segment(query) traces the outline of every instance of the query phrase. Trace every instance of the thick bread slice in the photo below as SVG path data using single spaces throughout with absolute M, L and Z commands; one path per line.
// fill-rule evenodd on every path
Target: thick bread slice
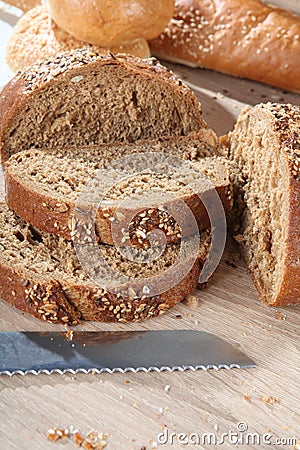
M 233 173 L 235 209 L 239 211 L 240 219 L 237 239 L 242 245 L 247 265 L 262 301 L 270 305 L 279 306 L 300 303 L 300 108 L 287 104 L 268 103 L 257 105 L 253 109 L 247 108 L 242 112 L 230 137 L 231 155 L 233 162 Z
M 0 297 L 14 306 L 43 320 L 75 325 L 80 319 L 88 320 L 122 322 L 134 321 L 155 316 L 164 312 L 182 300 L 197 286 L 200 270 L 208 254 L 210 243 L 209 232 L 201 233 L 198 257 L 191 260 L 191 269 L 187 271 L 185 264 L 179 269 L 183 272 L 182 278 L 174 287 L 166 288 L 166 292 L 151 296 L 145 296 L 147 279 L 155 275 L 166 276 L 169 268 L 176 262 L 180 245 L 171 243 L 159 257 L 151 262 L 141 262 L 131 261 L 119 254 L 114 246 L 101 246 L 104 257 L 113 269 L 137 279 L 140 284 L 141 290 L 133 292 L 129 285 L 121 286 L 126 295 L 115 294 L 104 289 L 89 279 L 79 263 L 72 243 L 56 236 L 40 232 L 18 218 L 3 202 L 0 207 Z M 107 276 L 106 268 L 96 264 L 95 270 L 99 276 Z M 189 264 L 189 252 L 184 262 Z M 134 250 L 131 256 L 135 257 Z
M 81 41 L 74 38 L 55 24 L 44 5 L 40 5 L 29 11 L 20 18 L 14 28 L 6 49 L 6 61 L 8 65 L 13 71 L 22 70 L 31 65 L 56 56 L 62 53 L 71 51 L 77 49 L 86 49 L 101 54 L 107 54 L 109 50 L 113 53 L 121 53 L 130 54 L 142 58 L 150 58 L 150 52 L 148 44 L 146 40 L 141 38 L 125 42 L 122 46 L 116 47 L 104 48 Z
M 60 235 L 68 239 L 74 235 L 74 210 L 80 194 L 102 167 L 107 167 L 105 179 L 109 177 L 110 162 L 128 155 L 133 155 L 133 171 L 136 163 L 135 154 L 148 152 L 157 153 L 159 159 L 152 174 L 147 171 L 133 176 L 130 167 L 126 175 L 122 173 L 122 179 L 127 175 L 127 180 L 118 183 L 114 180 L 111 184 L 112 188 L 105 197 L 105 203 L 101 206 L 95 219 L 97 234 L 101 242 L 109 244 L 121 244 L 148 245 L 151 232 L 156 229 L 163 231 L 168 242 L 178 241 L 182 234 L 187 236 L 193 233 L 192 224 L 189 225 L 189 214 L 193 212 L 200 230 L 210 227 L 210 221 L 205 207 L 198 196 L 203 195 L 212 202 L 216 202 L 211 191 L 215 188 L 227 213 L 231 209 L 232 197 L 228 160 L 220 156 L 206 156 L 221 153 L 222 149 L 214 141 L 214 136 L 208 129 L 201 132 L 192 136 L 146 144 L 108 145 L 88 150 L 83 149 L 27 150 L 12 156 L 6 164 L 6 199 L 9 207 L 30 224 L 44 231 Z M 138 211 L 125 202 L 150 189 L 156 189 L 159 203 L 151 204 L 143 203 L 144 197 L 137 198 Z M 165 175 L 165 160 L 168 155 L 178 155 L 193 163 L 173 168 Z M 185 224 L 184 230 L 180 228 L 176 219 L 162 209 L 163 204 L 166 208 L 172 204 L 181 209 L 181 217 Z M 173 193 L 175 198 L 164 203 L 163 192 Z M 197 177 L 196 191 L 190 187 Z M 180 206 L 180 202 L 186 202 L 187 210 Z M 199 136 L 207 141 L 199 141 Z M 100 186 L 104 186 L 101 177 Z
M 0 151 L 4 162 L 14 153 L 31 148 L 74 146 L 94 146 L 102 143 L 129 142 L 165 137 L 187 135 L 192 132 L 197 132 L 207 126 L 201 115 L 201 106 L 194 94 L 168 70 L 153 59 L 143 60 L 126 55 L 115 55 L 100 56 L 87 50 L 75 50 L 31 67 L 19 73 L 5 86 L 0 95 Z

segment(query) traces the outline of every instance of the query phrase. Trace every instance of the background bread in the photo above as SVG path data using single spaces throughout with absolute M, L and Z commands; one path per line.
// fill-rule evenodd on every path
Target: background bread
M 239 221 L 236 233 L 244 252 L 246 262 L 260 297 L 268 305 L 279 306 L 300 303 L 300 161 L 300 108 L 292 105 L 268 103 L 257 105 L 252 109 L 247 107 L 241 114 L 233 131 L 230 136 L 230 152 L 233 163 L 233 172 L 235 211 Z
M 0 94 L 0 150 L 3 162 L 16 152 L 33 148 L 76 146 L 93 146 L 104 143 L 129 142 L 188 135 L 192 132 L 197 132 L 208 127 L 201 114 L 201 106 L 195 95 L 169 71 L 153 59 L 143 60 L 126 55 L 115 55 L 100 56 L 88 50 L 76 50 L 30 67 L 26 71 L 18 73 L 3 89 Z
M 154 296 L 147 296 L 145 292 L 146 282 L 151 283 L 151 277 L 159 276 L 168 278 L 168 271 L 171 265 L 176 265 L 180 244 L 170 244 L 159 258 L 152 262 L 139 263 L 128 261 L 113 246 L 101 246 L 103 254 L 113 269 L 126 274 L 136 279 L 140 290 L 132 292 L 130 285 L 120 285 L 120 293 L 116 294 L 101 287 L 90 279 L 81 267 L 72 244 L 59 237 L 42 233 L 27 224 L 11 212 L 3 202 L 0 206 L 0 297 L 12 305 L 45 321 L 75 325 L 80 319 L 113 322 L 128 322 L 153 317 L 163 313 L 185 298 L 197 285 L 201 269 L 209 252 L 210 236 L 207 231 L 200 235 L 199 253 L 195 260 L 188 252 L 177 266 L 182 277 L 175 286 L 167 288 L 165 292 Z M 98 264 L 95 268 L 104 276 L 108 276 L 105 267 Z M 186 264 L 192 268 L 187 271 Z
M 41 5 L 42 0 L 2 0 L 5 1 L 3 2 L 16 7 L 23 11 L 27 11 L 36 6 Z
M 252 79 L 295 92 L 300 92 L 300 71 L 299 67 L 300 53 L 300 17 L 282 9 L 263 4 L 258 0 L 176 0 L 174 16 L 165 30 L 157 39 L 151 41 L 150 46 L 154 55 L 164 59 L 215 70 L 236 76 Z
M 56 56 L 62 53 L 82 48 L 88 49 L 93 52 L 106 55 L 109 49 L 113 53 L 127 53 L 137 57 L 146 58 L 150 57 L 150 52 L 148 44 L 146 40 L 141 38 L 132 40 L 125 43 L 116 48 L 110 46 L 104 48 L 81 41 L 74 38 L 55 24 L 49 15 L 45 7 L 41 5 L 29 11 L 20 18 L 14 28 L 6 49 L 6 61 L 11 70 L 16 71 L 21 70 L 33 64 Z
M 64 30 L 68 32 L 77 39 L 90 43 L 104 47 L 118 46 L 126 44 L 129 41 L 139 38 L 152 39 L 158 36 L 162 32 L 172 16 L 174 8 L 174 0 L 115 0 L 112 2 L 108 0 L 47 0 L 46 2 L 50 15 L 57 24 Z

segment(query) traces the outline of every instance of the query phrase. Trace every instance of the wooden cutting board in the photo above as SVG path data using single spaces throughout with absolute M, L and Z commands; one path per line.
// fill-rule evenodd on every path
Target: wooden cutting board
M 198 329 L 208 331 L 223 338 L 246 353 L 256 361 L 257 369 L 244 370 L 150 374 L 59 375 L 0 377 L 0 449 L 56 449 L 76 448 L 72 440 L 63 440 L 53 443 L 46 440 L 47 430 L 56 425 L 63 428 L 73 425 L 85 434 L 92 429 L 108 434 L 108 449 L 138 450 L 156 448 L 157 436 L 165 426 L 169 432 L 190 434 L 215 433 L 218 438 L 224 433 L 235 432 L 240 421 L 248 429 L 247 433 L 270 433 L 272 443 L 279 438 L 300 438 L 300 348 L 299 341 L 300 319 L 300 306 L 276 309 L 262 305 L 233 243 L 229 242 L 221 263 L 208 288 L 195 292 L 192 299 L 179 305 L 167 314 L 144 322 L 129 325 L 93 323 L 80 324 L 78 330 Z M 300 96 L 287 93 L 259 84 L 203 70 L 170 65 L 173 70 L 190 85 L 201 101 L 205 118 L 220 136 L 232 128 L 238 114 L 245 105 L 269 101 L 290 102 L 300 105 Z M 19 312 L 0 300 L 0 331 L 16 331 L 66 330 L 63 326 L 43 323 L 24 313 Z M 10 10 L 0 11 L 0 58 L 1 64 L 0 85 L 5 83 L 10 75 L 4 61 L 4 50 L 15 16 Z M 158 448 L 175 449 L 184 448 L 174 439 L 174 445 L 169 444 Z M 237 447 L 240 448 L 271 448 L 266 444 Z M 230 449 L 234 446 L 226 439 L 221 449 Z M 293 446 L 276 443 L 272 448 L 293 448 Z M 192 444 L 186 448 L 218 448 Z

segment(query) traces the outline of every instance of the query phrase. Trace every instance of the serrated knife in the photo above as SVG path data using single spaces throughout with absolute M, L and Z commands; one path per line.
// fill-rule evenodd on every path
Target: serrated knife
M 0 332 L 0 373 L 11 376 L 17 374 L 62 373 L 78 373 L 127 372 L 172 371 L 220 369 L 249 368 L 256 366 L 254 361 L 238 350 L 217 336 L 202 331 L 186 330 L 161 330 L 163 331 L 99 332 L 11 332 Z

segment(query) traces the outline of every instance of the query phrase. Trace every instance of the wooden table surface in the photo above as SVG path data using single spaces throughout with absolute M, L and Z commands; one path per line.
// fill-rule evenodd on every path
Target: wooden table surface
M 287 439 L 300 438 L 300 347 L 299 342 L 300 306 L 275 309 L 262 305 L 233 243 L 229 242 L 221 263 L 208 287 L 195 293 L 197 300 L 184 302 L 163 316 L 135 324 L 124 325 L 93 323 L 80 324 L 76 330 L 124 330 L 197 329 L 216 334 L 242 350 L 256 361 L 258 368 L 245 370 L 173 373 L 78 375 L 52 375 L 0 377 L 0 448 L 6 450 L 71 449 L 76 447 L 73 439 L 63 439 L 54 443 L 46 440 L 47 430 L 56 426 L 63 428 L 73 426 L 85 434 L 92 430 L 107 434 L 107 448 L 114 450 L 136 450 L 158 448 L 174 449 L 187 448 L 234 448 L 227 438 L 223 445 L 180 445 L 177 439 L 173 444 L 159 445 L 157 435 L 167 428 L 168 433 L 185 433 L 191 438 L 190 433 L 214 433 L 218 439 L 224 433 L 247 427 L 248 433 L 270 433 L 271 448 L 267 443 L 237 445 L 239 449 L 273 448 L 278 449 L 293 448 Z M 195 91 L 202 103 L 205 118 L 219 135 L 231 129 L 243 105 L 269 101 L 285 101 L 300 105 L 300 96 L 286 93 L 259 84 L 237 79 L 203 70 L 171 66 Z M 0 300 L 0 331 L 15 331 L 66 330 L 63 326 L 43 323 L 24 313 L 19 312 Z M 5 83 L 10 74 L 5 65 L 3 52 L 10 28 L 7 22 L 14 23 L 14 15 L 0 10 L 1 50 L 1 83 Z

